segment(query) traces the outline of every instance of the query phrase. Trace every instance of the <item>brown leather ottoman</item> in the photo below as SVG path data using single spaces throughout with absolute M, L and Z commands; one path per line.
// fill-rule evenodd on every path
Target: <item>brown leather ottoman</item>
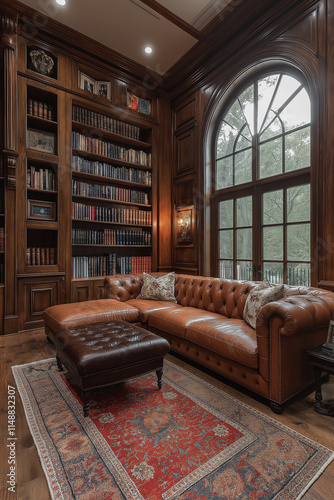
M 162 384 L 163 360 L 169 349 L 169 344 L 167 340 L 142 328 L 120 320 L 108 322 L 77 326 L 65 329 L 55 335 L 54 339 L 58 367 L 61 371 L 64 365 L 69 373 L 81 390 L 81 394 L 84 406 L 84 416 L 89 416 L 89 408 L 88 397 L 91 390 L 103 387 L 156 370 L 159 390 Z

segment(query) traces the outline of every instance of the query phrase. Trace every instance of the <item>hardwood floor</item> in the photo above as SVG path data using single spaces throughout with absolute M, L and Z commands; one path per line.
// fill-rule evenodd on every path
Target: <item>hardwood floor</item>
M 8 386 L 16 387 L 11 370 L 11 365 L 22 364 L 56 356 L 54 350 L 47 342 L 43 330 L 37 330 L 6 336 L 0 337 L 0 359 L 1 363 L 0 380 L 1 384 L 0 407 L 0 422 L 2 450 L 0 456 L 0 467 L 1 475 L 0 500 L 49 500 L 50 496 L 46 480 L 25 417 L 19 394 L 16 389 L 16 410 L 15 433 L 17 438 L 15 450 L 16 458 L 16 482 L 15 493 L 8 491 L 6 482 L 9 471 L 8 459 L 10 451 L 6 445 L 8 434 Z M 322 416 L 314 412 L 313 407 L 314 393 L 289 405 L 281 415 L 275 415 L 267 406 L 211 376 L 169 354 L 167 357 L 179 365 L 193 372 L 198 376 L 221 388 L 236 398 L 264 413 L 298 432 L 334 450 L 334 421 L 332 417 Z M 327 500 L 334 497 L 334 462 L 332 462 L 304 496 L 302 500 Z M 324 384 L 322 388 L 324 400 L 334 400 L 334 377 Z

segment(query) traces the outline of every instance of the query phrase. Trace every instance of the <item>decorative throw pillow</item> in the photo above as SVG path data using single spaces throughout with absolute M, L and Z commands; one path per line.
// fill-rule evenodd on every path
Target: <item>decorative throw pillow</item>
M 256 329 L 256 321 L 258 313 L 261 307 L 268 303 L 279 299 L 285 296 L 285 289 L 284 285 L 273 285 L 265 278 L 261 284 L 253 288 L 249 293 L 245 303 L 243 314 L 243 318 L 252 328 Z
M 173 302 L 177 302 L 175 296 L 174 292 L 175 280 L 175 272 L 170 273 L 162 276 L 153 276 L 147 273 L 143 273 L 143 282 L 140 294 L 136 297 L 140 299 L 155 300 L 161 300 Z

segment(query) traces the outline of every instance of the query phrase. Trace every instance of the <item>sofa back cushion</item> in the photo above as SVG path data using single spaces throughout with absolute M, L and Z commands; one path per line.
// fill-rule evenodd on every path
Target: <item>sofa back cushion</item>
M 183 306 L 195 307 L 220 314 L 230 318 L 242 319 L 245 302 L 250 291 L 255 286 L 255 282 L 222 279 L 218 278 L 182 275 L 175 275 L 175 295 L 178 303 Z

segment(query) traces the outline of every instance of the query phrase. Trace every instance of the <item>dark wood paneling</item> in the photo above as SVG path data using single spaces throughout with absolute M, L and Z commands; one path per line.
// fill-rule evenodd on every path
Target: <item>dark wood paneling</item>
M 44 326 L 43 317 L 43 312 L 46 308 L 63 302 L 64 298 L 64 277 L 36 277 L 32 278 L 22 278 L 18 280 L 19 317 L 19 329 L 22 330 L 36 328 Z
M 175 139 L 175 176 L 182 174 L 186 172 L 193 171 L 196 169 L 194 153 L 194 146 L 196 139 L 196 129 L 194 125 L 191 128 L 176 136 Z
M 105 298 L 104 287 L 104 280 L 97 280 L 93 282 L 94 296 L 95 299 L 101 299 Z
M 174 116 L 174 129 L 176 130 L 181 127 L 186 125 L 189 122 L 195 119 L 195 106 L 196 102 L 195 99 L 191 99 L 190 101 L 182 105 L 175 109 Z
M 170 101 L 164 97 L 158 99 L 158 119 L 159 125 L 158 130 L 153 131 L 157 134 L 156 141 L 157 146 L 153 152 L 153 157 L 155 164 L 155 174 L 153 177 L 153 190 L 156 194 L 155 198 L 156 204 L 153 208 L 153 220 L 157 222 L 153 227 L 153 241 L 155 246 L 155 250 L 152 261 L 152 270 L 167 270 L 171 268 L 172 262 L 172 246 L 171 242 L 172 226 L 172 179 L 173 175 L 171 166 L 173 162 L 172 147 L 172 123 Z
M 4 286 L 1 286 L 0 284 L 0 334 L 3 334 L 4 332 Z
M 197 239 L 195 252 L 198 257 L 199 273 L 213 274 L 215 270 L 211 267 L 212 255 L 205 255 L 204 241 L 210 242 L 211 250 L 215 247 L 215 240 L 210 231 L 210 212 L 212 153 L 214 136 L 213 125 L 219 114 L 218 102 L 235 86 L 236 77 L 247 70 L 249 75 L 268 64 L 270 60 L 289 68 L 297 67 L 303 75 L 311 96 L 313 125 L 312 146 L 312 216 L 313 267 L 312 282 L 315 286 L 320 280 L 334 280 L 334 218 L 333 211 L 328 209 L 334 196 L 334 155 L 332 145 L 334 141 L 334 124 L 331 110 L 334 106 L 334 95 L 332 77 L 334 70 L 334 7 L 332 2 L 306 0 L 302 2 L 258 2 L 254 8 L 259 10 L 254 19 L 255 11 L 247 13 L 242 19 L 237 19 L 233 13 L 235 24 L 228 24 L 226 32 L 219 27 L 204 40 L 173 68 L 166 83 L 172 99 L 174 110 L 174 137 L 175 145 L 174 200 L 177 204 L 182 197 L 187 198 L 187 188 L 182 192 L 181 176 L 186 173 L 192 158 L 195 166 L 191 172 L 194 189 L 198 195 L 194 202 L 197 213 L 196 233 L 202 236 Z M 190 118 L 189 105 L 194 99 L 196 94 L 198 102 L 195 106 L 194 120 L 198 126 L 194 137 L 190 137 L 189 130 L 183 130 L 179 123 Z M 185 250 L 174 251 L 174 257 L 180 263 L 193 258 L 192 253 Z M 240 31 L 235 28 L 243 22 L 245 27 Z M 236 36 L 224 38 L 232 30 Z M 202 109 L 199 101 L 200 91 L 202 98 Z M 213 42 L 210 48 L 207 44 L 209 39 Z M 179 122 L 175 119 L 180 112 Z M 243 2 L 240 12 L 245 7 Z
M 93 286 L 93 282 L 89 280 L 84 280 L 82 281 L 72 281 L 71 288 L 71 302 L 81 302 L 89 300 L 92 300 L 94 297 Z

